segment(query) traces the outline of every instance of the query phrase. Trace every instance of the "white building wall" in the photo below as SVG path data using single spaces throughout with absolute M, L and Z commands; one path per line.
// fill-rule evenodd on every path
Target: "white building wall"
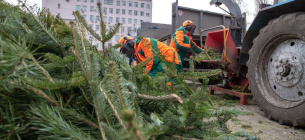
M 152 4 L 151 0 L 42 0 L 42 7 L 50 10 L 53 15 L 59 15 L 62 19 L 67 20 L 73 20 L 76 18 L 71 14 L 79 8 L 80 13 L 84 16 L 88 24 L 100 35 L 100 29 L 101 29 L 99 20 L 95 19 L 100 16 L 99 15 L 97 6 L 96 2 L 101 2 L 104 19 L 106 22 L 106 28 L 113 27 L 116 22 L 116 18 L 119 18 L 119 22 L 123 24 L 120 27 L 125 29 L 120 29 L 119 31 L 108 43 L 107 41 L 106 47 L 115 45 L 121 36 L 130 34 L 131 37 L 134 38 L 136 37 L 136 32 L 137 28 L 141 26 L 141 21 L 146 22 L 152 22 Z M 92 39 L 93 44 L 98 46 L 98 50 L 102 50 L 101 43 L 94 39 Z M 131 10 L 133 14 L 129 15 L 129 10 Z M 125 9 L 125 14 L 122 13 L 122 9 Z M 122 18 L 125 19 L 125 23 L 122 23 Z M 131 2 L 133 6 L 129 6 L 129 2 Z M 119 9 L 119 14 L 116 13 L 117 9 Z M 125 1 L 126 5 L 124 7 L 123 3 Z M 128 19 L 131 19 L 131 23 L 129 23 Z M 143 9 L 140 5 L 144 4 Z M 112 7 L 112 13 L 109 11 Z M 93 20 L 90 20 L 90 17 L 93 17 Z M 137 3 L 137 7 L 135 7 L 135 3 Z M 137 15 L 135 15 L 135 11 L 137 11 Z M 141 16 L 141 12 L 145 13 Z M 108 5 L 112 2 L 112 5 Z M 132 29 L 129 32 L 128 29 Z M 112 21 L 109 20 L 112 18 Z M 120 3 L 118 6 L 118 2 Z M 105 7 L 107 10 L 105 11 Z M 136 24 L 135 22 L 136 19 Z

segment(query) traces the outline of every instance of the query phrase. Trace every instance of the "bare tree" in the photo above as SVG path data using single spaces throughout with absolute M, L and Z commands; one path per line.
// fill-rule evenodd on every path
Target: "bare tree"
M 264 4 L 272 4 L 273 0 L 253 0 L 255 1 L 256 11 L 258 12 L 260 10 L 260 6 Z

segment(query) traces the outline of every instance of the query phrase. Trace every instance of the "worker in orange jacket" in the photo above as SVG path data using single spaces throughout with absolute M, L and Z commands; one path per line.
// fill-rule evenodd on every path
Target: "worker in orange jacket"
M 180 57 L 180 61 L 183 63 L 187 53 L 191 48 L 197 53 L 200 53 L 205 50 L 203 49 L 202 49 L 198 46 L 196 44 L 192 39 L 192 36 L 196 28 L 192 21 L 188 20 L 186 20 L 181 27 L 177 29 L 171 40 L 170 47 L 174 48 L 178 53 Z M 179 70 L 182 71 L 184 67 L 180 67 Z
M 145 71 L 144 74 L 147 74 L 154 77 L 158 72 L 164 72 L 161 65 L 159 58 L 153 58 L 156 53 L 160 53 L 160 55 L 164 57 L 164 60 L 177 65 L 182 65 L 182 63 L 178 60 L 180 60 L 178 55 L 176 51 L 172 48 L 161 42 L 151 38 L 143 38 L 142 40 L 138 39 L 136 41 L 130 37 L 124 35 L 119 39 L 118 43 L 122 45 L 120 51 L 122 53 L 127 55 L 127 57 L 135 59 L 137 63 L 139 63 L 147 59 L 151 59 L 146 65 Z

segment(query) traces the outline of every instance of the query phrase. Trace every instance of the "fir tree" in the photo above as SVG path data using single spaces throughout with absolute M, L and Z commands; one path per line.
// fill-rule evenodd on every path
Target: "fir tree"
M 106 31 L 105 24 L 101 17 L 101 36 L 96 35 L 77 12 L 73 13 L 77 19 L 68 24 L 58 17 L 54 17 L 46 10 L 38 11 L 34 14 L 24 3 L 23 10 L 17 6 L 12 6 L 0 0 L 0 106 L 0 139 L 115 139 L 168 139 L 185 138 L 209 139 L 227 137 L 229 133 L 224 124 L 228 117 L 237 114 L 235 110 L 219 110 L 215 108 L 206 91 L 206 85 L 196 90 L 188 88 L 187 84 L 183 81 L 183 77 L 198 78 L 204 78 L 218 74 L 219 71 L 204 73 L 193 73 L 195 72 L 177 74 L 168 63 L 164 63 L 165 74 L 159 74 L 154 78 L 142 74 L 144 62 L 135 67 L 130 67 L 127 63 L 125 56 L 116 51 L 115 46 L 105 49 L 105 42 L 109 41 L 118 30 L 120 25 L 119 23 L 111 29 Z M 84 36 L 88 30 L 95 38 L 102 42 L 103 48 L 102 55 Z M 174 77 L 179 79 L 179 83 L 171 89 L 166 86 L 165 82 L 168 77 Z M 183 88 L 190 98 L 180 98 L 178 93 Z M 236 136 L 250 137 L 248 133 L 230 134 Z M 216 120 L 208 121 L 204 119 L 216 116 Z M 101 12 L 101 6 L 99 2 L 98 6 Z

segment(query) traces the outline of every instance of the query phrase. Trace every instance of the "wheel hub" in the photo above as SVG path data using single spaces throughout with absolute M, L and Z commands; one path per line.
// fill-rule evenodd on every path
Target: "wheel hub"
M 304 71 L 304 58 L 303 54 L 305 54 L 305 48 L 304 50 L 305 42 L 298 39 L 292 39 L 283 42 L 276 47 L 273 51 L 270 56 L 270 60 L 268 63 L 267 71 L 268 79 L 270 85 L 275 93 L 280 97 L 285 100 L 292 101 L 299 101 L 305 99 L 305 87 L 304 78 L 302 79 Z

